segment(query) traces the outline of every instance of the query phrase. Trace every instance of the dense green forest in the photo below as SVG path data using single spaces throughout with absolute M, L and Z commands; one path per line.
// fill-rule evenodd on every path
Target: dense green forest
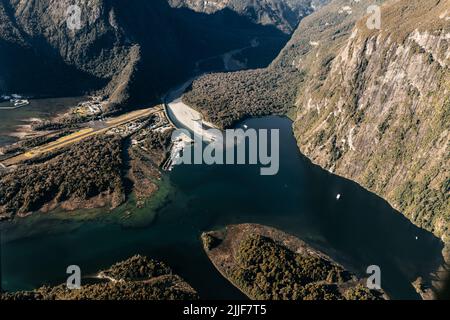
M 160 276 L 165 275 L 171 274 L 172 272 L 170 268 L 162 262 L 157 261 L 143 256 L 138 255 L 132 257 L 125 261 L 120 262 L 115 264 L 108 269 L 101 272 L 102 275 L 115 279 L 119 281 L 138 281 Z
M 235 253 L 235 266 L 228 275 L 233 282 L 252 298 L 259 300 L 338 300 L 346 299 L 365 300 L 379 299 L 379 294 L 361 286 L 348 286 L 348 291 L 341 288 L 351 279 L 351 275 L 341 267 L 319 257 L 311 255 L 303 255 L 295 253 L 271 239 L 257 234 L 250 234 L 241 241 Z
M 171 269 L 162 263 L 142 256 L 135 256 L 127 260 L 113 265 L 110 269 L 100 272 L 100 275 L 107 274 L 114 277 L 115 281 L 110 281 L 96 284 L 84 285 L 79 289 L 72 290 L 68 289 L 66 285 L 61 285 L 54 287 L 45 286 L 33 291 L 26 291 L 11 293 L 4 293 L 0 296 L 0 300 L 5 300 L 9 301 L 18 300 L 191 300 L 198 299 L 197 293 L 182 279 L 178 275 L 173 275 Z
M 144 142 L 144 146 L 148 151 L 151 158 L 158 167 L 162 165 L 167 156 L 170 151 L 172 141 L 171 136 L 172 134 L 172 130 L 167 130 L 162 132 L 160 131 L 150 131 L 146 136 Z
M 250 116 L 261 116 L 273 114 L 286 114 L 290 109 L 294 107 L 298 84 L 303 81 L 302 74 L 293 68 L 286 68 L 284 72 L 276 73 L 266 69 L 243 71 L 232 73 L 222 73 L 206 75 L 194 81 L 191 88 L 183 95 L 183 101 L 200 111 L 208 120 L 215 124 L 224 128 L 231 126 L 236 122 Z

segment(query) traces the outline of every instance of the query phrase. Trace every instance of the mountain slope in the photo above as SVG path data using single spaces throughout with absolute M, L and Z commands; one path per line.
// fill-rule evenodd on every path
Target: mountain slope
M 450 137 L 449 133 L 450 125 L 450 23 L 440 16 L 443 12 L 450 11 L 450 2 L 435 0 L 425 2 L 416 0 L 404 0 L 391 3 L 382 8 L 382 30 L 368 30 L 364 20 L 359 21 L 349 38 L 329 65 L 322 81 L 317 77 L 311 77 L 299 96 L 297 103 L 298 108 L 294 128 L 301 150 L 314 162 L 329 170 L 358 182 L 370 190 L 384 197 L 397 209 L 418 225 L 449 241 L 450 211 Z M 397 21 L 404 21 L 400 27 Z
M 228 8 L 242 15 L 246 15 L 256 22 L 265 25 L 273 25 L 284 32 L 289 33 L 293 32 L 300 20 L 322 5 L 329 2 L 329 0 L 262 0 L 258 1 L 246 0 L 212 0 L 208 1 L 202 0 L 168 0 L 172 7 L 186 7 L 198 12 L 213 13 Z
M 374 2 L 370 0 L 362 0 L 356 3 L 352 0 L 335 0 L 302 20 L 299 26 L 288 43 L 275 60 L 268 68 L 230 73 L 209 74 L 193 82 L 192 89 L 185 94 L 183 100 L 201 111 L 205 117 L 223 127 L 229 126 L 246 116 L 260 116 L 274 113 L 283 114 L 290 112 L 295 112 L 296 97 L 306 83 L 307 79 L 315 77 L 319 73 L 331 62 L 335 53 L 343 44 L 350 35 L 352 27 L 366 12 L 367 7 L 375 3 L 382 4 L 382 0 Z M 349 6 L 352 11 L 351 15 L 341 9 Z M 321 43 L 323 44 L 319 51 L 317 46 Z
M 258 54 L 273 58 L 288 40 L 288 36 L 273 26 L 263 26 L 252 22 L 249 18 L 227 8 L 212 14 L 198 13 L 186 8 L 173 8 L 164 0 L 131 0 L 126 2 L 118 0 L 96 0 L 80 3 L 81 13 L 81 30 L 70 30 L 67 26 L 67 8 L 74 3 L 68 0 L 5 0 L 0 2 L 0 93 L 20 93 L 39 96 L 46 95 L 73 95 L 106 88 L 102 93 L 113 98 L 111 108 L 133 103 L 148 103 L 185 78 L 194 70 L 196 61 L 238 48 L 247 47 L 253 38 L 259 38 Z
M 302 20 L 297 30 L 275 61 L 266 69 L 224 74 L 208 75 L 195 81 L 184 97 L 185 101 L 198 109 L 210 120 L 218 120 L 220 125 L 228 126 L 248 115 L 288 114 L 294 118 L 294 132 L 302 152 L 314 162 L 335 173 L 353 180 L 383 197 L 415 223 L 429 230 L 449 244 L 450 206 L 449 158 L 450 88 L 449 59 L 450 23 L 446 12 L 450 12 L 450 0 L 442 0 L 398 0 L 388 1 L 382 8 L 382 30 L 368 30 L 366 11 L 373 1 L 336 0 Z M 385 1 L 376 1 L 380 5 Z

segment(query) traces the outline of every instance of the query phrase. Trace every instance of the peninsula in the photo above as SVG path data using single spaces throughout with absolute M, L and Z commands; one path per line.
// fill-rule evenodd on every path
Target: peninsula
M 317 250 L 295 237 L 270 227 L 254 224 L 229 225 L 223 230 L 207 232 L 202 234 L 204 249 L 210 260 L 221 274 L 252 300 L 376 300 L 383 299 L 383 293 L 375 290 L 369 290 L 366 286 L 366 281 L 357 277 L 323 253 Z

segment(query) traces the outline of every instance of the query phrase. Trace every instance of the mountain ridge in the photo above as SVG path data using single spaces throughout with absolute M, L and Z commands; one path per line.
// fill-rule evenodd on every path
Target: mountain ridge
M 311 161 L 334 173 L 350 179 L 382 197 L 416 224 L 432 232 L 446 243 L 450 242 L 449 233 L 450 192 L 448 147 L 449 143 L 449 71 L 448 67 L 449 23 L 442 14 L 450 11 L 450 1 L 435 0 L 427 2 L 398 0 L 384 2 L 336 0 L 302 20 L 287 45 L 268 68 L 234 73 L 208 75 L 195 81 L 183 98 L 185 102 L 200 110 L 207 119 L 218 120 L 220 126 L 227 127 L 247 116 L 259 116 L 271 114 L 289 114 L 294 121 L 294 132 L 300 149 Z M 368 17 L 367 8 L 375 3 L 381 6 L 382 30 L 369 30 L 366 25 Z M 288 99 L 277 101 L 280 95 L 286 98 L 286 90 L 291 93 Z M 405 98 L 401 110 L 395 107 L 402 99 L 397 96 Z M 421 159 L 417 159 L 416 146 L 420 146 Z M 398 20 L 412 22 L 399 25 Z
M 349 39 L 329 66 L 329 70 L 323 82 L 311 81 L 310 85 L 305 87 L 298 98 L 298 111 L 294 125 L 294 130 L 301 150 L 314 162 L 331 171 L 356 181 L 363 186 L 387 199 L 393 206 L 416 224 L 431 231 L 448 243 L 450 222 L 449 171 L 450 160 L 448 155 L 449 143 L 450 76 L 448 51 L 449 45 L 450 25 L 438 17 L 440 13 L 450 8 L 450 1 L 431 1 L 425 4 L 418 1 L 394 1 L 382 7 L 383 27 L 379 30 L 368 30 L 362 19 L 358 22 Z M 396 22 L 400 19 L 408 23 L 399 28 Z M 419 17 L 422 23 L 413 22 Z
M 290 33 L 294 31 L 299 21 L 304 17 L 308 15 L 313 11 L 330 1 L 331 0 L 288 0 L 284 1 L 276 0 L 250 1 L 252 0 L 212 0 L 208 1 L 200 0 L 169 0 L 170 5 L 177 8 L 186 7 L 198 12 L 213 13 L 228 8 L 239 13 L 239 14 L 248 16 L 254 21 L 260 24 L 267 25 L 274 25 L 285 33 Z
M 96 0 L 79 4 L 81 30 L 70 30 L 67 25 L 68 9 L 73 3 L 69 0 L 4 0 L 0 4 L 0 92 L 4 94 L 19 93 L 32 96 L 78 95 L 88 93 L 100 94 L 110 99 L 108 109 L 113 110 L 158 100 L 168 89 L 184 79 L 194 71 L 196 61 L 247 46 L 254 38 L 258 38 L 260 46 L 251 50 L 262 54 L 269 63 L 288 39 L 288 35 L 277 29 L 275 25 L 260 25 L 244 15 L 225 6 L 222 10 L 209 14 L 194 11 L 188 8 L 170 7 L 168 0 L 156 0 L 150 1 L 134 0 L 124 3 L 118 0 Z

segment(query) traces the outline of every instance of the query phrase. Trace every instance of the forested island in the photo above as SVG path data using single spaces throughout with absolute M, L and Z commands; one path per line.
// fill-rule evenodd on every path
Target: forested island
M 251 299 L 256 300 L 379 300 L 385 298 L 382 292 L 367 289 L 364 279 L 359 279 L 353 274 L 324 254 L 308 245 L 304 242 L 283 232 L 266 226 L 251 224 L 230 225 L 224 230 L 207 232 L 202 235 L 204 248 L 209 258 L 222 275 Z
M 4 301 L 27 300 L 197 300 L 198 296 L 195 290 L 179 276 L 173 274 L 171 269 L 163 263 L 143 256 L 137 255 L 129 259 L 115 264 L 108 269 L 99 272 L 97 277 L 101 283 L 82 285 L 80 289 L 68 289 L 65 284 L 53 287 L 45 286 L 32 291 L 24 291 L 12 293 L 1 293 L 0 300 Z

